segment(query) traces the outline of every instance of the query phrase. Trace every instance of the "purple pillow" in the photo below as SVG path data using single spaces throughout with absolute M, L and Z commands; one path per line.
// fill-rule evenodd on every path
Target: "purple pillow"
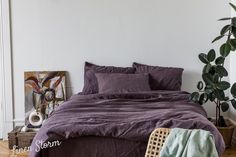
M 99 93 L 123 93 L 132 92 L 149 91 L 151 90 L 149 84 L 149 75 L 147 74 L 118 74 L 112 73 L 114 74 L 104 73 L 97 73 L 95 74 L 96 76 L 98 81 Z
M 134 61 L 133 66 L 136 70 L 135 74 L 136 73 L 149 73 L 150 75 L 149 80 L 150 86 L 152 90 L 173 90 L 178 91 L 176 90 L 181 90 L 182 80 L 182 74 L 184 69 L 180 68 L 168 67 L 152 66 L 143 64 L 135 63 Z
M 84 73 L 84 87 L 81 94 L 93 94 L 98 93 L 98 88 L 97 77 L 96 79 L 95 73 L 116 73 L 133 74 L 135 71 L 135 69 L 131 67 L 123 67 L 105 66 L 101 66 L 90 63 L 89 62 L 85 62 Z

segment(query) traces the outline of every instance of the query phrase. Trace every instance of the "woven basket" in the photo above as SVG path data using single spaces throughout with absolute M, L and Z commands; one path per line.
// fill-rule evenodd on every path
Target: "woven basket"
M 9 149 L 13 149 L 14 144 L 16 147 L 18 144 L 17 133 L 21 131 L 22 127 L 23 126 L 16 126 L 12 131 L 8 133 L 8 140 L 9 146 L 8 144 L 9 148 Z
M 22 148 L 29 147 L 31 144 L 35 135 L 36 135 L 36 132 L 21 132 L 21 130 L 23 126 L 16 126 L 12 131 L 8 133 L 8 137 L 9 149 L 13 149 L 13 146 L 17 146 L 17 148 Z
M 158 128 L 154 130 L 151 134 L 149 138 L 148 144 L 146 152 L 145 157 L 159 157 L 159 154 L 162 147 L 165 141 L 165 140 L 169 134 L 171 129 L 167 128 Z
M 217 128 L 223 137 L 226 147 L 227 148 L 231 147 L 231 143 L 232 137 L 234 131 L 235 125 L 233 124 L 228 120 L 226 120 L 227 127 L 217 127 Z
M 21 132 L 17 133 L 18 144 L 18 148 L 22 148 L 29 147 L 31 144 L 35 135 L 36 135 L 36 132 Z

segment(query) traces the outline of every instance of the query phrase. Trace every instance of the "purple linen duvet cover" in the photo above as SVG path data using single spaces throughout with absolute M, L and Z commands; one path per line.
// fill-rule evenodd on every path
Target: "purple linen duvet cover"
M 55 110 L 44 124 L 33 140 L 30 153 L 30 157 L 40 157 L 43 149 L 39 150 L 37 142 L 40 141 L 46 142 L 60 140 L 62 143 L 71 140 L 81 137 L 94 136 L 99 137 L 116 138 L 129 141 L 147 143 L 150 133 L 156 128 L 161 127 L 170 128 L 201 129 L 209 131 L 214 135 L 215 143 L 219 154 L 221 155 L 225 148 L 223 139 L 216 127 L 211 122 L 207 120 L 207 116 L 205 111 L 200 105 L 190 102 L 188 98 L 189 94 L 185 92 L 177 91 L 151 91 L 147 92 L 114 94 L 102 94 L 76 95 L 72 96 L 70 100 L 66 102 Z M 68 157 L 71 155 L 68 151 Z

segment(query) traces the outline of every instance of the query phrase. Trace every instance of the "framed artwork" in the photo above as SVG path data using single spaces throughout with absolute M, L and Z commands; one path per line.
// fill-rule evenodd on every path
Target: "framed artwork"
M 65 89 L 66 81 L 66 72 L 64 71 L 28 71 L 24 73 L 25 89 L 25 122 L 27 126 L 29 123 L 29 115 L 33 112 L 37 111 L 36 112 L 41 114 L 43 117 L 43 119 L 47 119 L 49 114 L 58 106 L 63 103 L 66 99 L 66 87 Z

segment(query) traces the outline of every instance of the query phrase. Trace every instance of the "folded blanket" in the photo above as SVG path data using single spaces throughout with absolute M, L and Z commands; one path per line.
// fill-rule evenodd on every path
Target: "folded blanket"
M 169 136 L 167 137 L 163 146 L 160 152 L 160 157 L 218 157 L 218 154 L 215 145 L 213 137 L 213 135 L 208 131 L 198 129 L 190 130 L 186 129 L 174 128 L 175 129 L 171 129 Z

